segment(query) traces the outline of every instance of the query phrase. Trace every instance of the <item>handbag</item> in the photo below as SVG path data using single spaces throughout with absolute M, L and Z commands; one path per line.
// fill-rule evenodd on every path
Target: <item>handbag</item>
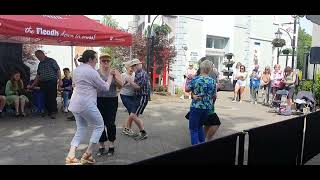
M 185 117 L 188 121 L 189 119 L 190 112 L 188 112 L 185 116 Z

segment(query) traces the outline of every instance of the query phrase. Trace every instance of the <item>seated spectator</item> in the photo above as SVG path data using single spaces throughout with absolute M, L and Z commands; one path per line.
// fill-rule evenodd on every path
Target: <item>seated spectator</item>
M 3 88 L 0 83 L 1 88 L 0 86 L 0 118 L 2 115 L 2 113 L 4 109 L 4 107 L 6 103 L 6 97 L 3 95 L 2 90 Z
M 13 73 L 11 78 L 12 79 L 7 82 L 5 92 L 7 100 L 6 102 L 8 106 L 12 106 L 14 104 L 16 112 L 16 116 L 20 116 L 20 111 L 21 109 L 21 114 L 22 116 L 26 116 L 25 109 L 25 104 L 29 102 L 28 98 L 24 95 L 25 93 L 24 86 L 23 82 L 20 77 L 20 72 L 17 71 Z
M 64 105 L 63 103 L 64 111 L 64 112 L 68 113 L 68 106 L 70 97 L 71 99 L 72 89 L 72 79 L 70 75 L 70 71 L 69 68 L 64 68 L 63 70 L 64 74 L 64 78 L 62 80 L 63 83 L 61 87 L 60 86 L 60 90 L 62 90 L 62 94 Z
M 293 104 L 292 100 L 293 98 L 295 88 L 295 84 L 297 76 L 296 75 L 293 71 L 291 67 L 290 68 L 289 66 L 284 69 L 284 76 L 282 80 L 282 81 L 284 84 L 284 89 L 288 91 L 289 93 L 287 99 L 287 103 L 290 110 Z

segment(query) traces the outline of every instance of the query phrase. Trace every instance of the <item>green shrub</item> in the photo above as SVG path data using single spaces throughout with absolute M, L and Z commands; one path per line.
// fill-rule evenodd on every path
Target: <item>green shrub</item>
M 160 85 L 154 88 L 155 93 L 156 92 L 167 92 L 168 90 L 168 88 L 161 85 Z
M 312 80 L 304 80 L 306 81 L 301 81 L 299 86 L 298 87 L 298 91 L 311 91 L 312 90 L 312 86 L 313 84 Z
M 320 73 L 318 72 L 316 76 L 315 91 L 315 96 L 317 100 L 318 104 L 320 104 Z
M 176 89 L 175 87 L 175 94 L 179 95 L 179 96 L 183 94 L 183 92 L 182 88 L 177 87 Z

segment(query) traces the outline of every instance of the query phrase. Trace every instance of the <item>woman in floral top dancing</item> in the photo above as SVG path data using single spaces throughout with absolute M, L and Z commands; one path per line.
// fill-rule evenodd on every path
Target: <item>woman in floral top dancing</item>
M 200 100 L 193 99 L 190 106 L 189 124 L 189 128 L 191 136 L 191 144 L 194 145 L 199 143 L 203 143 L 205 140 L 204 130 L 203 128 L 204 122 L 208 117 L 209 110 L 212 108 L 213 98 L 216 92 L 215 88 L 216 88 L 214 80 L 208 76 L 209 72 L 213 69 L 212 61 L 206 60 L 200 64 L 200 75 L 193 78 L 193 80 L 188 84 L 186 88 L 186 92 L 191 92 L 196 96 L 200 97 Z

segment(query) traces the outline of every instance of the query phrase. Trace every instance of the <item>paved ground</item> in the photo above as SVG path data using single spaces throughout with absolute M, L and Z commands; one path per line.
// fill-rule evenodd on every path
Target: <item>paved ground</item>
M 117 117 L 117 130 L 116 151 L 114 157 L 107 157 L 97 158 L 98 164 L 127 164 L 190 146 L 190 141 L 187 121 L 184 117 L 188 110 L 190 104 L 190 100 L 182 100 L 176 97 L 153 96 L 142 117 L 145 123 L 146 129 L 149 134 L 149 138 L 143 141 L 136 141 L 128 137 L 121 134 L 122 126 L 127 116 L 122 104 L 120 102 Z M 29 116 L 25 118 L 6 117 L 0 119 L 0 164 L 64 164 L 64 159 L 67 153 L 70 143 L 75 131 L 75 122 L 66 120 L 67 114 L 59 113 L 58 118 L 54 120 L 47 118 Z M 284 120 L 291 117 L 279 116 L 275 114 L 267 112 L 268 108 L 261 105 L 254 105 L 245 101 L 241 103 L 231 103 L 232 92 L 219 92 L 218 98 L 216 104 L 216 110 L 221 119 L 222 124 L 215 137 L 216 138 L 254 127 Z M 83 152 L 85 145 L 80 145 L 78 156 Z M 87 143 L 89 137 L 82 143 Z

